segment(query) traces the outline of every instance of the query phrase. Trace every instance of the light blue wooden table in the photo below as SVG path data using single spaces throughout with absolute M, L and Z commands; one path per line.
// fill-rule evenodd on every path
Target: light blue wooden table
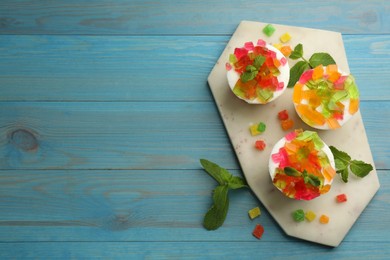
M 0 246 L 0 258 L 85 258 L 89 257 L 120 258 L 274 258 L 377 259 L 388 258 L 390 253 L 390 134 L 390 5 L 388 1 L 274 1 L 133 1 L 83 0 L 53 1 L 1 0 L 0 5 Z M 225 224 L 216 231 L 208 232 L 202 226 L 203 216 L 211 204 L 211 191 L 216 183 L 200 168 L 199 159 L 206 158 L 220 164 L 238 175 L 242 174 L 206 81 L 208 75 L 241 19 L 315 28 L 342 32 L 350 68 L 356 76 L 362 95 L 361 111 L 382 187 L 338 248 L 330 248 L 288 237 L 284 233 L 249 190 L 230 192 L 230 209 Z M 259 205 L 263 210 L 262 216 L 254 222 L 247 217 L 247 210 Z M 258 221 L 266 228 L 262 240 L 256 239 L 250 234 Z

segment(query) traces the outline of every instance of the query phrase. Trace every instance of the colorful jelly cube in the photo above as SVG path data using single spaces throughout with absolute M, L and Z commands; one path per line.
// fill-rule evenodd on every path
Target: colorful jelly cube
M 306 212 L 305 215 L 306 221 L 307 219 L 310 223 L 311 222 L 316 218 L 316 214 L 312 211 L 310 211 L 310 210 Z
M 261 215 L 261 211 L 259 207 L 256 207 L 248 211 L 248 214 L 250 218 L 250 219 L 254 220 L 253 219 Z
M 272 24 L 268 24 L 263 28 L 262 32 L 263 30 L 263 33 L 269 37 L 272 36 L 272 35 L 275 31 L 276 30 Z
M 289 41 L 290 41 L 291 37 L 292 36 L 288 33 L 283 34 L 280 38 L 280 41 L 283 43 L 285 43 Z
M 305 212 L 301 209 L 297 209 L 299 210 L 294 211 L 292 215 L 294 220 L 297 222 L 301 222 L 304 221 L 305 217 Z
M 260 239 L 262 236 L 264 232 L 264 227 L 262 225 L 258 224 L 257 224 L 252 233 L 254 237 L 255 236 L 258 239 Z
M 329 217 L 326 215 L 321 215 L 319 219 L 319 222 L 322 224 L 328 224 L 329 222 Z
M 315 80 L 323 78 L 323 72 L 324 74 L 323 65 L 318 65 L 318 66 L 314 68 L 312 76 L 312 79 Z
M 336 196 L 336 200 L 338 203 L 342 203 L 347 201 L 347 197 L 346 194 L 340 194 Z
M 287 120 L 289 117 L 288 112 L 287 110 L 283 110 L 279 112 L 278 115 L 279 120 Z
M 263 151 L 265 149 L 266 145 L 266 143 L 262 140 L 257 140 L 255 143 L 255 148 L 258 150 Z
M 286 120 L 282 120 L 281 122 L 281 126 L 284 131 L 288 130 L 294 127 L 294 121 L 292 119 L 288 119 Z
M 261 121 L 258 125 L 257 130 L 262 133 L 263 132 L 266 130 L 266 125 L 262 122 Z
M 289 57 L 292 51 L 291 47 L 288 45 L 281 47 L 280 50 L 281 52 L 284 56 Z
M 281 50 L 281 49 L 283 46 L 283 44 L 279 43 L 274 43 L 273 45 L 276 49 Z

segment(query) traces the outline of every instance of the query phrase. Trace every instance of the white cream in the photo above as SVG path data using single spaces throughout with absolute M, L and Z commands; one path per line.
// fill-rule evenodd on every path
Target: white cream
M 283 94 L 283 93 L 287 87 L 289 81 L 290 75 L 290 69 L 287 61 L 286 64 L 282 65 L 278 68 L 280 72 L 280 74 L 277 78 L 279 82 L 283 82 L 285 84 L 284 85 L 283 89 L 278 90 L 273 93 L 273 97 L 266 103 L 268 103 L 274 100 Z M 233 69 L 235 68 L 233 68 L 227 71 L 227 77 L 229 86 L 232 91 L 233 91 L 234 87 L 239 79 L 240 79 L 240 74 Z M 266 43 L 266 48 L 276 53 L 276 57 L 279 61 L 283 58 L 287 59 L 280 51 L 271 45 L 267 44 Z M 252 100 L 242 98 L 237 96 L 239 98 L 246 101 L 247 103 L 252 104 L 265 104 L 263 103 L 262 103 L 256 98 Z

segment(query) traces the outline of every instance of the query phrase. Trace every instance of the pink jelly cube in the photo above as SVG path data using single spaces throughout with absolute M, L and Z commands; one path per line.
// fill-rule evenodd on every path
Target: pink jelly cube
M 244 48 L 249 51 L 252 51 L 254 49 L 254 45 L 253 42 L 247 42 L 244 44 Z
M 293 140 L 297 135 L 298 134 L 294 131 L 291 132 L 285 135 L 286 140 L 289 141 Z
M 248 50 L 247 50 L 244 48 L 235 48 L 235 49 L 234 53 L 236 57 L 238 60 L 244 56 L 246 56 L 248 54 Z
M 225 65 L 227 71 L 230 71 L 232 68 L 232 66 L 228 61 Z
M 287 63 L 287 59 L 284 57 L 282 57 L 280 61 L 283 66 L 285 66 Z
M 266 46 L 266 42 L 264 40 L 260 39 L 257 41 L 257 46 L 264 47 Z
M 308 81 L 312 79 L 313 70 L 309 70 L 305 72 L 301 75 L 301 76 L 299 80 L 299 83 L 304 84 Z

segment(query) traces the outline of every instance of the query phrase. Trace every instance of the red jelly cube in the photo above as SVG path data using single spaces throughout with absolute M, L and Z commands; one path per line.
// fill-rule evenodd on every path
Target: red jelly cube
M 347 197 L 346 194 L 340 194 L 336 196 L 336 200 L 338 203 L 342 203 L 347 201 Z
M 279 112 L 278 115 L 279 120 L 287 120 L 289 117 L 288 112 L 287 110 L 283 110 Z
M 252 235 L 253 233 L 253 237 L 254 236 L 258 239 L 260 239 L 262 236 L 264 232 L 264 227 L 261 225 L 259 224 L 258 223 L 253 231 Z
M 255 142 L 255 146 L 257 150 L 263 151 L 265 149 L 266 145 L 266 144 L 263 140 L 259 140 Z

